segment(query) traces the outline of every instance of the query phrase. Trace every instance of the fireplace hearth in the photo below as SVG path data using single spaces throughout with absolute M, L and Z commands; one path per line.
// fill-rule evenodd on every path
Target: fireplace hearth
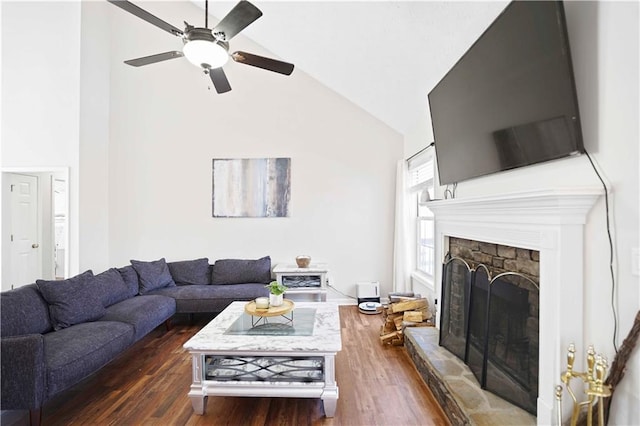
M 431 327 L 414 327 L 405 329 L 405 346 L 418 371 L 440 405 L 452 425 L 508 425 L 531 426 L 536 424 L 536 417 L 490 392 L 481 389 L 473 374 L 465 363 L 443 347 L 438 344 L 438 330 Z

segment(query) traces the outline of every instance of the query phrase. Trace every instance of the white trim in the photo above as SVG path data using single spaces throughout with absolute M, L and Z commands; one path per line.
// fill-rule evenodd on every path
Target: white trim
M 559 382 L 561 371 L 566 365 L 566 349 L 572 341 L 579 347 L 584 347 L 584 332 L 582 323 L 584 294 L 583 290 L 584 256 L 583 232 L 588 212 L 603 193 L 601 187 L 588 187 L 530 191 L 493 196 L 433 201 L 428 203 L 429 207 L 435 214 L 435 258 L 442 260 L 448 248 L 448 237 L 452 236 L 536 250 L 540 251 L 539 364 L 539 382 L 537 412 L 538 424 L 552 424 L 555 399 L 554 388 Z M 436 269 L 436 294 L 441 295 L 440 281 L 441 270 Z
M 417 270 L 411 273 L 411 278 L 417 282 L 431 291 L 434 292 L 436 291 L 436 288 L 433 276 L 429 276 L 421 271 Z
M 357 300 L 341 297 L 343 298 L 328 298 L 327 301 L 328 302 L 334 303 L 341 306 L 356 306 L 357 304 Z

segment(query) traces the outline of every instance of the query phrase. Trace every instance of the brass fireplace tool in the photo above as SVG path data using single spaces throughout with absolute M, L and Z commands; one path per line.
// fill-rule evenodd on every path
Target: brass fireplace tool
M 575 346 L 572 342 L 568 347 L 567 360 L 567 370 L 561 374 L 561 379 L 565 386 L 573 401 L 573 406 L 570 426 L 577 425 L 580 412 L 584 407 L 587 407 L 587 426 L 593 426 L 593 410 L 594 404 L 597 404 L 598 414 L 598 426 L 604 426 L 604 416 L 603 399 L 611 396 L 611 386 L 603 384 L 608 366 L 607 359 L 600 354 L 596 355 L 593 346 L 589 346 L 587 352 L 587 372 L 578 372 L 573 370 L 575 358 Z M 573 378 L 578 378 L 582 380 L 583 384 L 587 386 L 585 393 L 588 396 L 586 401 L 579 402 L 570 385 Z M 562 425 L 562 386 L 556 386 L 557 414 L 557 419 L 558 425 Z

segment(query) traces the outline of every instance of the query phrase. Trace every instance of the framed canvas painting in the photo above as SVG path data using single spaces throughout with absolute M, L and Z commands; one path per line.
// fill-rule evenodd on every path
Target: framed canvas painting
M 213 217 L 289 217 L 290 185 L 290 158 L 262 158 L 260 159 L 213 159 L 213 178 L 212 205 Z

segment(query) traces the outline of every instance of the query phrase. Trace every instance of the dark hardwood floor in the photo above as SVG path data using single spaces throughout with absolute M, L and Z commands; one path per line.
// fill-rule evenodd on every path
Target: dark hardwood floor
M 304 425 L 449 425 L 441 409 L 419 375 L 403 347 L 382 346 L 378 339 L 382 316 L 360 314 L 355 306 L 340 306 L 343 349 L 336 358 L 336 375 L 340 392 L 335 418 L 325 418 L 320 399 L 215 397 L 209 397 L 206 414 L 202 416 L 194 414 L 187 394 L 191 381 L 191 359 L 181 346 L 212 318 L 201 316 L 190 324 L 186 316 L 175 318 L 172 330 L 168 331 L 160 327 L 138 342 L 124 354 L 94 375 L 48 402 L 43 409 L 42 425 Z M 22 424 L 27 420 L 23 418 L 12 424 Z

